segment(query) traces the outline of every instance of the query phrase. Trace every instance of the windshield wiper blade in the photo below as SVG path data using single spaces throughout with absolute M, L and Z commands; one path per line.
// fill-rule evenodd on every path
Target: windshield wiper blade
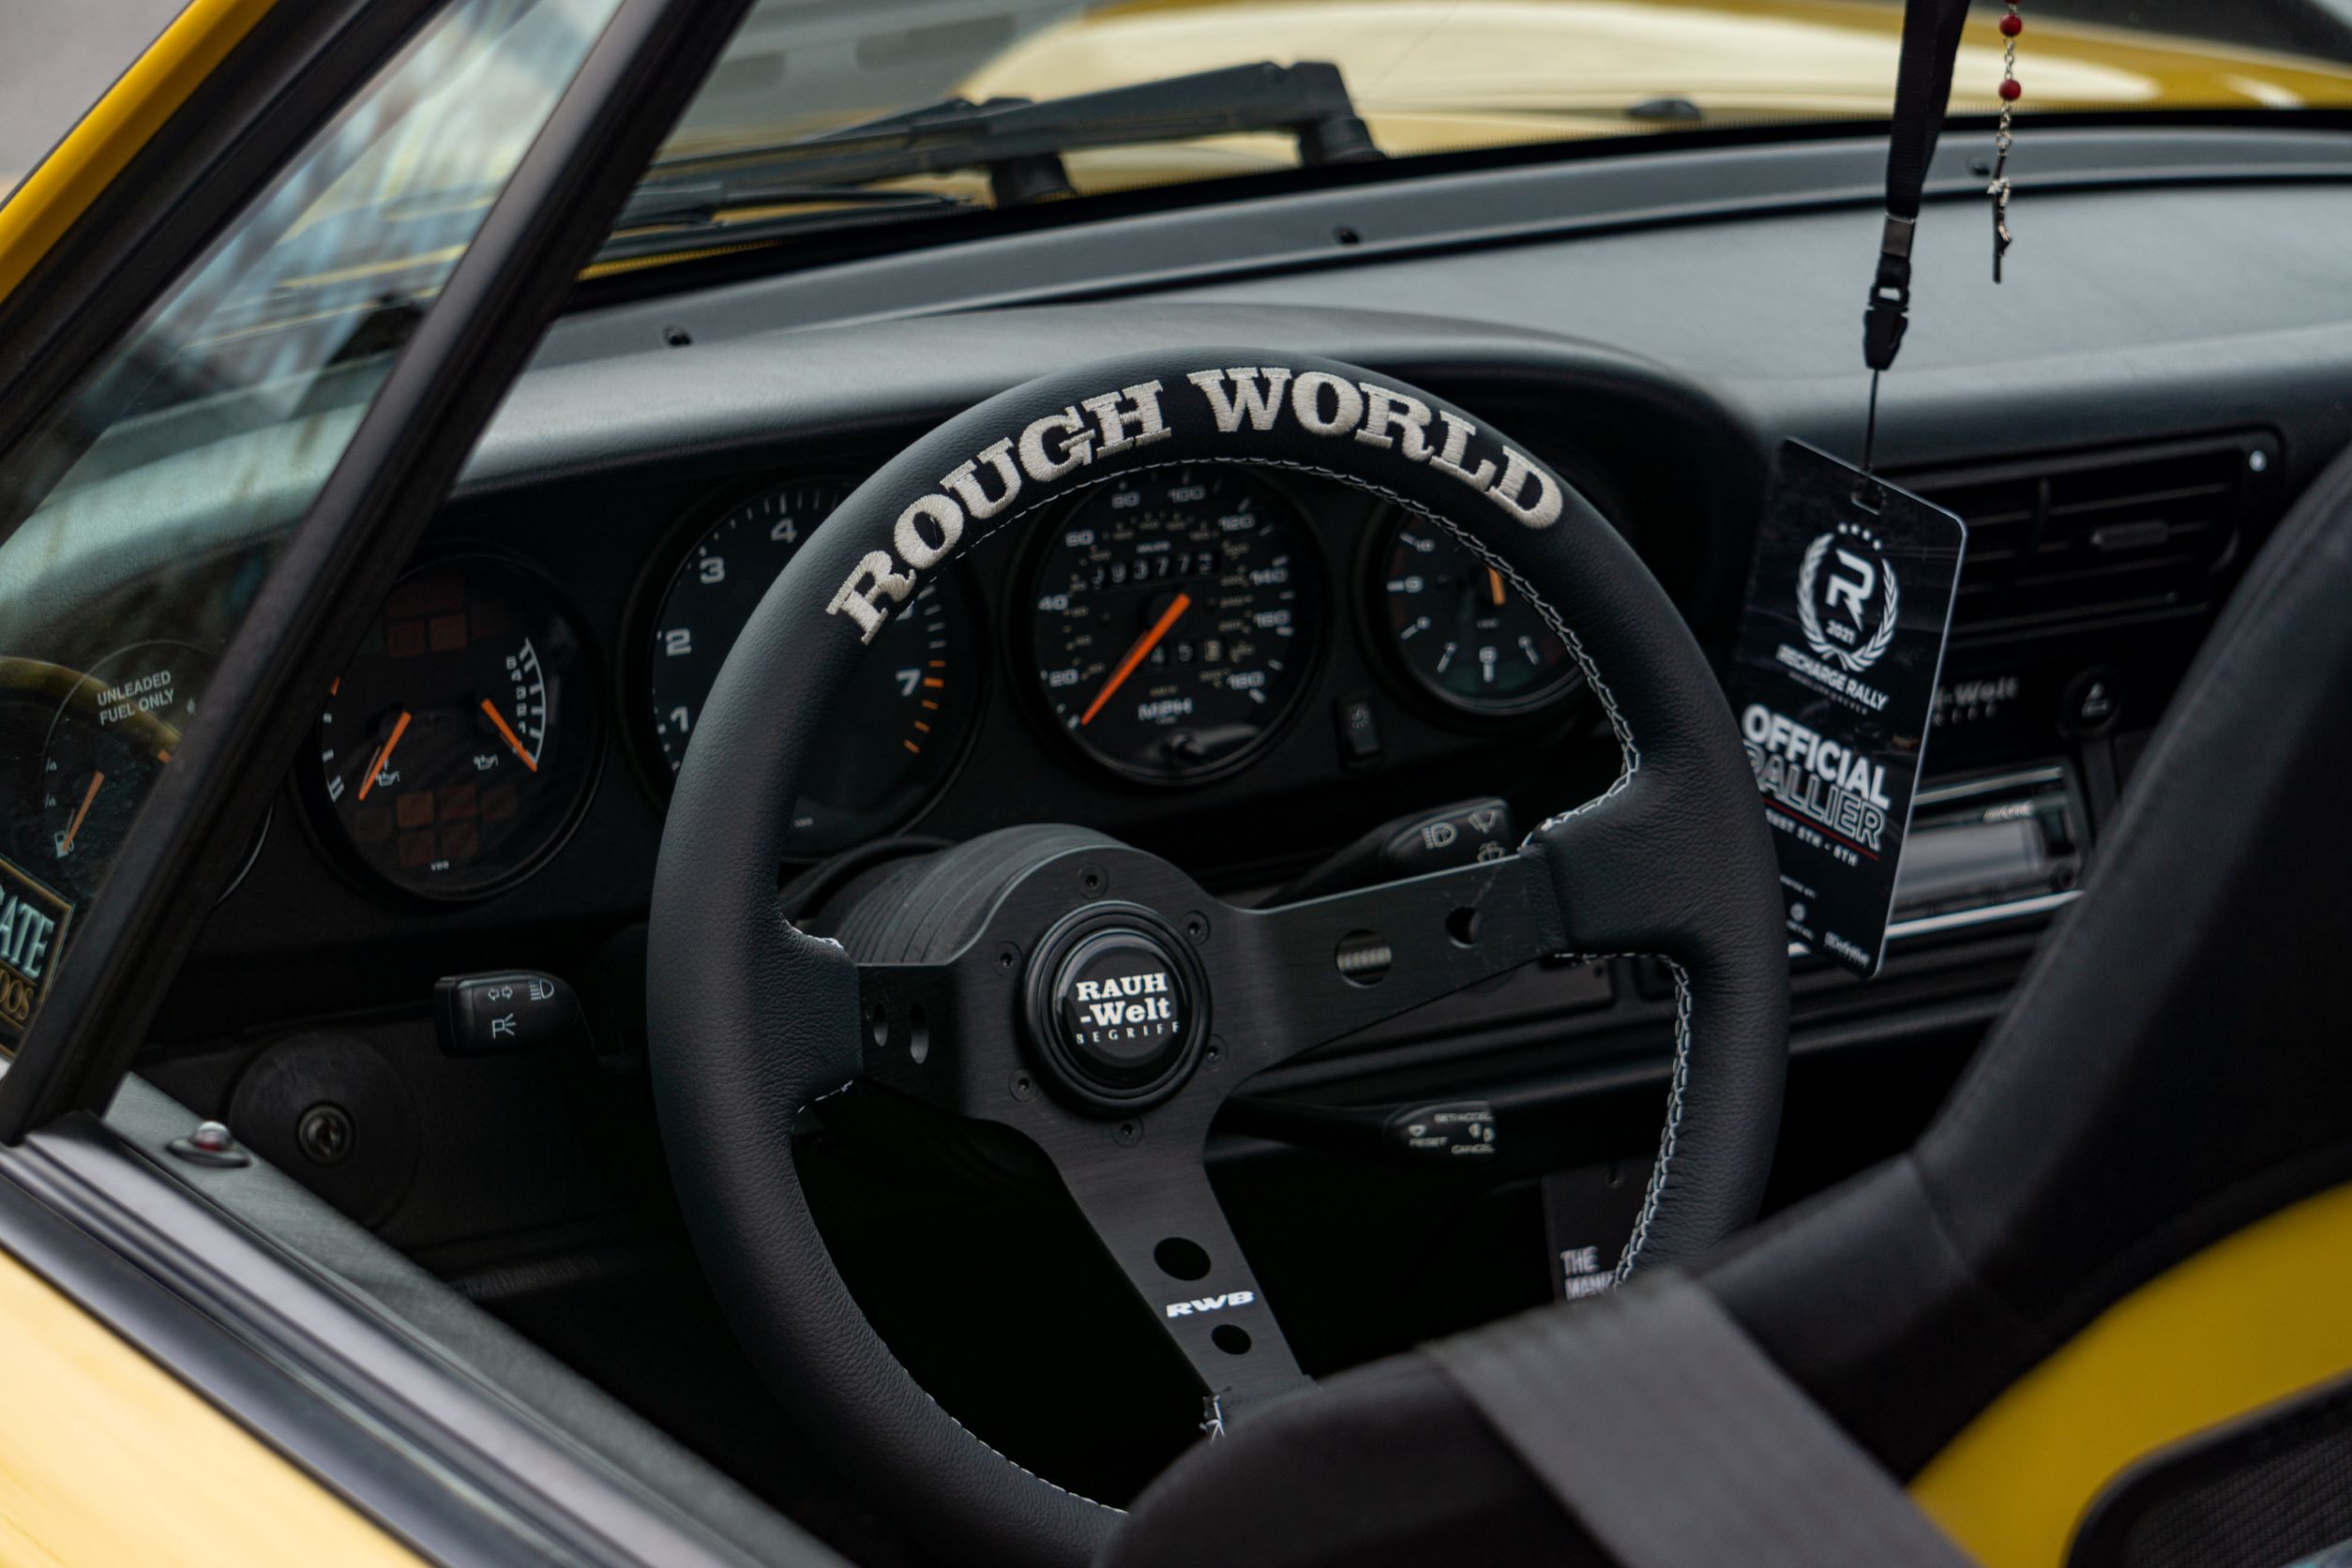
M 729 206 L 770 199 L 760 182 L 789 179 L 795 189 L 861 186 L 878 180 L 976 169 L 988 172 L 997 206 L 1074 194 L 1059 155 L 1075 149 L 1147 143 L 1250 131 L 1281 131 L 1294 137 L 1303 165 L 1374 160 L 1382 157 L 1357 113 L 1336 65 L 1304 61 L 1287 68 L 1265 61 L 1044 100 L 1006 98 L 980 102 L 951 98 L 746 152 L 675 159 L 656 166 L 621 215 L 620 229 L 656 222 L 683 206 L 688 219 Z M 742 166 L 694 179 L 660 178 L 662 170 L 709 166 L 730 158 Z
M 762 243 L 810 229 L 865 226 L 972 208 L 979 204 L 948 194 L 918 191 L 866 192 L 855 189 L 767 187 L 745 203 L 731 199 L 725 205 L 782 205 L 797 202 L 824 203 L 792 211 L 760 213 L 750 216 L 722 216 L 710 211 L 706 204 L 690 210 L 638 219 L 610 234 L 595 254 L 598 262 L 616 262 L 686 253 L 736 245 Z
M 657 225 L 721 225 L 721 215 L 729 209 L 808 204 L 837 207 L 927 210 L 971 206 L 974 204 L 948 193 L 913 189 L 880 189 L 711 177 L 702 179 L 641 185 L 633 190 L 613 225 L 615 234 Z M 840 216 L 837 213 L 792 215 L 799 217 Z

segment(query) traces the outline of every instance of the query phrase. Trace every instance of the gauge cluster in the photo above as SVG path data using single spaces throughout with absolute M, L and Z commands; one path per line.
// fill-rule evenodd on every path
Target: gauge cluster
M 1132 474 L 1085 493 L 1011 541 L 970 555 L 899 607 L 870 646 L 823 741 L 792 815 L 791 861 L 802 865 L 910 830 L 960 837 L 1019 820 L 1071 819 L 1129 833 L 1276 792 L 1295 801 L 1386 766 L 1511 753 L 1528 730 L 1572 719 L 1581 684 L 1568 647 L 1542 613 L 1449 531 L 1312 478 L 1214 463 Z M 655 487 L 467 520 L 396 585 L 325 691 L 303 789 L 317 835 L 358 883 L 400 898 L 450 906 L 494 897 L 557 860 L 611 860 L 611 846 L 562 853 L 600 794 L 620 789 L 657 821 L 731 651 L 771 585 L 856 486 L 864 465 L 748 474 L 694 495 Z M 59 731 L 45 804 L 62 854 L 113 829 L 106 783 L 157 766 L 174 719 L 166 698 L 132 731 Z M 115 688 L 171 689 L 175 663 L 202 656 L 159 645 L 124 650 L 95 679 Z M 1387 719 L 1388 741 L 1332 725 L 1341 710 Z M 1220 833 L 1238 854 L 1258 853 L 1250 828 Z M 1347 816 L 1304 807 L 1319 832 Z

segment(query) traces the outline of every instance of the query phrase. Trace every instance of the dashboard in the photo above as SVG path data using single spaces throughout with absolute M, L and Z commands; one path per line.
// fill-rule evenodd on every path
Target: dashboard
M 565 449 L 496 438 L 339 669 L 320 679 L 320 720 L 276 794 L 267 837 L 179 979 L 155 1048 L 165 1055 L 225 1048 L 301 1019 L 413 1010 L 440 975 L 515 965 L 595 975 L 642 920 L 671 781 L 728 647 L 776 571 L 856 482 L 926 429 L 960 394 L 919 376 L 863 409 L 833 399 L 822 430 L 776 406 L 837 373 L 755 338 L 654 359 L 664 384 L 637 399 L 603 366 L 553 369 L 524 384 L 606 406 L 512 411 Z M 795 818 L 798 868 L 879 839 L 954 840 L 1016 822 L 1078 822 L 1171 856 L 1233 897 L 1262 896 L 1381 822 L 1449 801 L 1500 795 L 1529 822 L 1605 787 L 1618 762 L 1599 713 L 1536 618 L 1455 551 L 1349 489 L 1208 469 L 1101 492 L 1017 538 L 991 538 L 882 633 L 861 670 L 860 722 L 838 723 Z M 1568 472 L 1670 582 L 1700 603 L 1731 603 L 1764 459 L 1754 437 L 1718 407 L 1653 369 L 1550 350 L 1433 380 Z M 728 401 L 740 427 L 677 439 L 681 398 Z M 1003 364 L 973 368 L 982 392 L 1020 373 Z M 757 385 L 767 409 L 735 401 L 729 388 Z M 614 1039 L 641 1030 L 625 998 Z
M 1864 391 L 1854 332 L 1884 149 L 1843 139 L 1476 173 L 1158 214 L 776 276 L 712 276 L 697 293 L 596 294 L 553 328 L 394 589 L 318 681 L 319 718 L 270 796 L 264 832 L 171 988 L 141 1069 L 439 1267 L 480 1266 L 663 1184 L 647 1119 L 606 1103 L 643 1092 L 644 912 L 672 777 L 735 631 L 782 566 L 856 482 L 945 416 L 1042 370 L 1154 345 L 1239 344 L 1345 357 L 1426 385 L 1510 432 L 1576 481 L 1644 556 L 1711 656 L 1727 657 L 1771 450 L 1787 437 L 1854 450 Z M 1972 535 L 1889 968 L 1869 985 L 1797 958 L 1794 1117 L 1827 1102 L 1806 1074 L 1862 1073 L 1853 1104 L 1930 1106 L 2086 873 L 2146 739 L 2245 563 L 2288 501 L 2352 433 L 2338 386 L 2352 359 L 2321 237 L 2352 199 L 2352 153 L 2332 134 L 2076 131 L 2040 138 L 2046 178 L 2008 286 L 1991 289 L 1970 208 L 1922 225 L 1913 333 L 1883 402 L 1880 450 L 1900 478 L 1968 517 Z M 1541 626 L 1479 571 L 1355 491 L 1204 469 L 1101 493 L 977 548 L 881 634 L 803 802 L 742 805 L 793 813 L 796 879 L 829 859 L 959 839 L 1016 822 L 1074 822 L 1163 854 L 1236 902 L 1274 896 L 1373 829 L 1449 803 L 1498 799 L 1523 824 L 1592 795 L 1615 775 L 1617 748 Z M 1490 1095 L 1530 1168 L 1583 1159 L 1599 1211 L 1623 1199 L 1606 1172 L 1653 1141 L 1674 1005 L 1662 976 L 1622 961 L 1532 969 L 1352 1037 L 1256 1085 L 1236 1159 L 1299 1133 L 1285 1098 L 1390 1108 L 1458 1092 Z M 107 832 L 105 787 L 174 716 L 173 661 L 218 656 L 226 624 L 177 649 L 90 647 L 53 686 L 0 706 L 0 748 L 51 773 L 44 821 L 6 824 L 12 859 Z M 451 1060 L 435 1044 L 430 1000 L 441 975 L 545 970 L 578 988 L 592 1041 L 562 1062 Z M 1850 1170 L 1907 1123 L 1876 1114 L 1812 1138 L 1792 1122 L 1787 1195 Z M 1331 1271 L 1279 1282 L 1285 1295 L 1396 1283 L 1349 1274 L 1341 1225 L 1284 1242 Z M 323 1096 L 355 1119 L 358 1151 L 331 1168 L 308 1160 L 292 1129 Z M 1982 190 L 1952 151 L 1930 187 L 1947 205 Z M 119 734 L 75 716 L 129 700 L 149 716 Z M 2189 276 L 2266 279 L 2219 299 L 2183 292 Z M 2227 158 L 2252 172 L 2183 188 Z

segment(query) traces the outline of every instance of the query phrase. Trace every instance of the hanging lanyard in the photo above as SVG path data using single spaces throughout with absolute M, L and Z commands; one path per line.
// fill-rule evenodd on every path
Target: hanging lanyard
M 1886 215 L 1877 264 L 1865 315 L 1864 357 L 1873 376 L 1862 468 L 1872 471 L 1879 375 L 1895 361 L 1907 324 L 1913 244 L 1926 175 L 1946 115 L 1960 38 L 1968 9 L 1968 0 L 1907 0 L 1887 167 Z

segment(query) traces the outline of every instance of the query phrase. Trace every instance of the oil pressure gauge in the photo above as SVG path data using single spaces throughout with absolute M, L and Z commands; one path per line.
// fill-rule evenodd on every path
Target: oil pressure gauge
M 562 840 L 586 797 L 597 758 L 596 704 L 581 641 L 547 589 L 517 566 L 490 557 L 471 557 L 423 567 L 395 585 L 349 668 L 333 683 L 320 720 L 318 763 L 326 808 L 361 862 L 393 884 L 424 897 L 455 898 L 484 895 L 529 871 Z

